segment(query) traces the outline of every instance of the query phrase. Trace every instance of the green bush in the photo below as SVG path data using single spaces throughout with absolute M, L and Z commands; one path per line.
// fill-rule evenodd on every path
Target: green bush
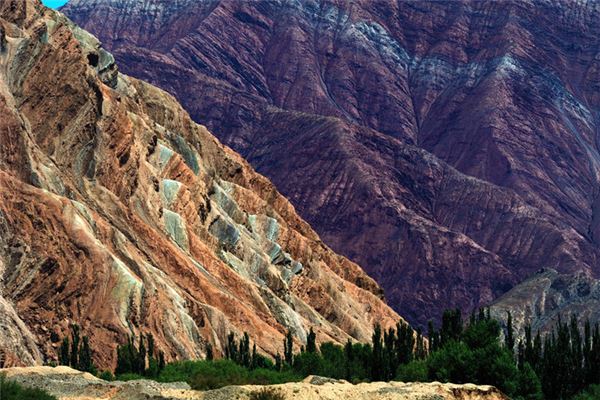
M 137 380 L 146 379 L 146 378 L 138 374 L 132 373 L 123 373 L 125 374 L 120 374 L 116 376 L 116 380 L 123 381 L 128 381 Z
M 106 370 L 104 371 L 102 371 L 98 376 L 99 378 L 104 380 L 107 381 L 114 381 L 115 379 L 115 377 L 110 371 Z
M 298 354 L 294 357 L 294 362 L 293 369 L 296 373 L 302 376 L 315 375 L 324 375 L 324 361 L 320 354 L 314 353 L 305 352 Z
M 279 391 L 275 389 L 271 388 L 264 388 L 259 391 L 251 393 L 249 397 L 252 400 L 284 400 L 285 398 L 283 394 Z
M 178 365 L 181 369 L 174 373 L 170 373 L 169 377 L 179 376 L 180 378 L 184 373 L 193 372 L 188 377 L 187 381 L 194 390 L 207 390 L 216 389 L 224 386 L 233 385 L 241 385 L 249 382 L 249 371 L 245 368 L 240 366 L 229 360 L 218 360 L 211 362 L 204 361 L 192 362 L 186 362 L 184 366 Z M 169 367 L 168 365 L 163 373 L 169 372 Z M 161 373 L 161 379 L 163 378 Z
M 600 385 L 591 385 L 583 391 L 576 395 L 572 400 L 596 400 L 600 399 Z
M 158 380 L 165 382 L 182 381 L 188 382 L 193 389 L 200 390 L 209 390 L 231 385 L 244 385 L 248 384 L 261 385 L 265 385 L 276 384 L 300 380 L 301 378 L 290 371 L 277 371 L 269 369 L 259 368 L 252 370 L 243 367 L 230 360 L 221 359 L 214 361 L 192 361 L 178 362 L 167 365 Z
M 428 375 L 427 362 L 424 360 L 414 360 L 407 364 L 400 365 L 397 371 L 396 380 L 404 382 L 429 382 Z
M 244 384 L 265 385 L 281 384 L 283 383 L 300 381 L 302 377 L 296 374 L 291 371 L 286 370 L 282 371 L 277 371 L 268 369 L 258 368 L 249 372 L 248 382 Z
M 50 395 L 42 390 L 26 388 L 14 382 L 5 379 L 5 375 L 0 375 L 0 399 L 5 400 L 57 400 L 56 397 Z

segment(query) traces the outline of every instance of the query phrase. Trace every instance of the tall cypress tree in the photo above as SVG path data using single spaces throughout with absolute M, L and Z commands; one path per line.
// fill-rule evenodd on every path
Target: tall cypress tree
M 80 336 L 80 327 L 76 324 L 71 324 L 72 336 L 71 351 L 70 360 L 70 364 L 73 368 L 77 368 L 79 364 L 78 359 L 79 354 Z
M 95 373 L 95 368 L 92 361 L 92 353 L 91 348 L 89 344 L 89 338 L 84 335 L 82 345 L 80 346 L 79 357 L 79 363 L 77 368 L 78 370 L 93 373 Z
M 312 327 L 311 326 L 307 339 L 306 351 L 309 353 L 314 353 L 317 351 L 316 344 L 316 335 L 314 332 Z
M 285 361 L 290 367 L 293 363 L 293 338 L 291 330 L 288 330 L 284 339 L 284 355 Z
M 70 356 L 70 344 L 68 337 L 64 337 L 62 341 L 59 354 L 59 364 L 65 366 L 69 366 L 71 361 Z
M 505 342 L 507 349 L 509 349 L 511 353 L 514 353 L 514 349 L 515 343 L 514 338 L 513 325 L 512 316 L 510 312 L 511 311 L 507 311 L 507 329 L 506 333 Z
M 244 334 L 239 344 L 239 354 L 240 352 L 239 361 L 240 365 L 246 367 L 250 367 L 251 361 L 252 360 L 250 350 L 250 341 L 248 333 L 244 331 Z
M 138 351 L 138 356 L 136 361 L 137 369 L 137 373 L 141 375 L 145 374 L 146 368 L 146 358 L 147 354 L 143 335 L 141 335 L 140 338 L 139 346 Z
M 352 343 L 351 343 L 350 339 L 348 339 L 344 347 L 345 374 L 345 379 L 349 381 L 351 381 L 352 377 L 352 365 L 354 360 L 353 347 Z
M 207 343 L 206 348 L 206 360 L 211 361 L 214 359 L 213 348 L 211 343 Z
M 373 351 L 372 353 L 371 376 L 371 380 L 377 381 L 382 379 L 383 371 L 383 352 L 382 335 L 381 326 L 378 324 L 376 324 L 373 331 L 372 340 Z
M 234 332 L 230 332 L 227 338 L 227 343 L 225 348 L 225 352 L 226 358 L 231 360 L 237 363 L 239 359 L 237 343 L 236 341 Z

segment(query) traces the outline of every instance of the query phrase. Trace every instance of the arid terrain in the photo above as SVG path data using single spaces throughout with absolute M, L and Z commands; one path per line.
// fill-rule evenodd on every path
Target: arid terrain
M 384 289 L 391 305 L 412 323 L 423 326 L 430 318 L 437 319 L 445 308 L 458 306 L 466 311 L 490 303 L 541 268 L 598 277 L 600 158 L 598 139 L 600 120 L 600 3 L 558 1 L 343 1 L 339 0 L 242 2 L 233 0 L 191 1 L 72 0 L 63 12 L 96 35 L 113 52 L 124 72 L 155 84 L 176 96 L 196 121 L 202 123 L 273 182 L 330 247 L 361 265 Z
M 61 14 L 41 6 L 38 0 L 7 0 L 0 3 L 0 285 L 0 358 L 5 366 L 42 364 L 56 359 L 61 339 L 69 335 L 69 326 L 76 322 L 89 337 L 97 366 L 114 369 L 117 345 L 127 342 L 128 337 L 152 334 L 167 360 L 204 357 L 208 344 L 220 355 L 228 332 L 249 333 L 261 353 L 273 355 L 282 350 L 282 339 L 288 329 L 293 332 L 296 347 L 306 342 L 308 327 L 314 328 L 320 341 L 369 341 L 376 321 L 389 326 L 401 318 L 382 301 L 382 289 L 357 265 L 327 247 L 267 178 L 255 172 L 247 162 L 212 136 L 205 127 L 195 124 L 172 96 L 150 85 L 120 73 L 114 59 L 93 36 L 79 28 Z
M 52 368 L 44 367 L 18 368 L 2 370 L 9 378 L 29 387 L 43 388 L 61 400 L 144 400 L 150 398 L 154 400 L 248 400 L 251 393 L 263 390 L 262 386 L 230 386 L 215 390 L 202 392 L 191 390 L 187 384 L 183 383 L 162 384 L 151 381 L 107 382 L 90 375 L 64 367 Z M 354 385 L 344 381 L 335 381 L 330 379 L 310 376 L 302 382 L 268 386 L 288 399 L 319 400 L 336 400 L 341 399 L 358 400 L 508 400 L 508 398 L 492 386 L 461 385 L 435 383 L 425 383 L 379 382 Z

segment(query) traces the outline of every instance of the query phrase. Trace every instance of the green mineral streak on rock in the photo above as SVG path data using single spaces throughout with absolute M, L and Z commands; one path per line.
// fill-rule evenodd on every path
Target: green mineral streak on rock
M 233 246 L 237 244 L 240 239 L 240 232 L 234 224 L 229 222 L 225 218 L 221 217 L 214 221 L 210 227 L 209 232 L 213 235 L 218 238 L 220 242 Z
M 176 199 L 179 191 L 182 185 L 180 182 L 174 180 L 166 179 L 162 181 L 163 185 L 163 191 L 162 193 L 164 202 L 166 206 L 170 206 Z
M 112 296 L 117 302 L 119 309 L 119 316 L 123 324 L 127 326 L 127 319 L 132 298 L 139 295 L 142 285 L 140 281 L 136 279 L 127 266 L 119 259 L 113 256 L 113 268 L 118 280 L 112 291 Z
M 265 231 L 268 240 L 272 241 L 276 241 L 278 237 L 279 231 L 279 226 L 277 220 L 273 218 L 269 217 L 267 219 L 267 225 Z
M 229 194 L 230 190 L 225 189 L 221 186 L 215 183 L 213 186 L 214 193 L 212 196 L 212 198 L 219 207 L 229 216 L 235 221 L 239 222 L 244 220 L 245 216 L 244 212 L 240 209 L 236 201 Z
M 185 222 L 182 217 L 178 214 L 169 210 L 165 209 L 163 215 L 166 230 L 171 239 L 180 247 L 185 250 L 189 250 L 189 243 L 187 235 L 187 231 Z
M 232 269 L 245 278 L 252 279 L 249 274 L 243 261 L 238 258 L 234 255 L 228 252 L 223 252 L 222 256 L 224 260 Z
M 171 149 L 164 145 L 159 143 L 158 146 L 158 166 L 161 170 L 162 169 L 167 165 L 174 153 L 175 152 Z
M 185 162 L 192 171 L 198 176 L 200 169 L 196 153 L 193 148 L 189 145 L 185 139 L 179 135 L 176 135 L 174 139 L 174 146 L 179 154 L 182 156 Z
M 101 48 L 98 52 L 99 56 L 98 71 L 102 72 L 102 71 L 106 70 L 112 66 L 115 62 L 114 56 L 110 53 Z

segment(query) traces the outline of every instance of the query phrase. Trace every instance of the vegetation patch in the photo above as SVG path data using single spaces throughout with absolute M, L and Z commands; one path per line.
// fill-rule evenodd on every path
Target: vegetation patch
M 0 399 L 3 400 L 57 400 L 55 397 L 42 390 L 36 389 L 26 388 L 16 383 L 6 379 L 5 375 L 0 375 Z

